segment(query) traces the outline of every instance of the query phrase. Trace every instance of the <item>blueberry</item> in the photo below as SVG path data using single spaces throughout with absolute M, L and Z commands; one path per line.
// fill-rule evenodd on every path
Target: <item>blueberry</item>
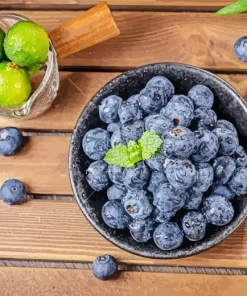
M 150 158 L 145 161 L 148 166 L 153 170 L 159 171 L 163 171 L 164 169 L 164 165 L 165 159 L 166 157 L 161 153 L 157 153 L 155 154 Z
M 183 241 L 183 234 L 177 223 L 173 223 L 169 222 L 170 223 L 163 223 L 161 224 L 155 229 L 153 237 L 154 241 L 158 248 L 162 249 L 163 250 L 172 250 L 176 249 L 181 246 L 181 245 Z
M 109 200 L 114 200 L 118 199 L 121 200 L 127 193 L 127 189 L 123 186 L 121 186 L 114 184 L 112 186 L 107 189 L 107 196 Z
M 229 130 L 235 134 L 237 137 L 238 133 L 237 135 L 237 131 L 236 129 L 232 123 L 226 120 L 218 120 L 216 126 L 217 128 L 221 128 Z
M 214 96 L 212 92 L 207 86 L 201 85 L 194 85 L 196 86 L 192 87 L 188 93 L 188 97 L 193 101 L 195 108 L 203 107 L 212 108 L 214 101 Z
M 193 133 L 187 128 L 182 126 L 178 126 L 176 127 L 171 130 L 164 136 L 164 140 L 161 149 L 163 154 L 167 157 L 185 159 L 189 158 L 190 155 L 194 152 L 197 147 L 197 143 Z
M 116 259 L 110 255 L 106 254 L 107 255 L 104 255 L 97 257 L 93 263 L 92 268 L 93 273 L 95 277 L 101 280 L 108 280 L 114 277 L 116 274 L 118 270 L 118 265 Z
M 231 203 L 223 196 L 219 195 L 212 195 L 210 196 L 204 200 L 202 208 L 202 212 L 205 216 L 208 222 L 214 225 L 221 226 L 223 226 L 229 223 L 233 218 L 234 214 L 234 210 Z
M 138 242 L 143 243 L 148 241 L 152 238 L 154 229 L 155 222 L 150 218 L 146 218 L 148 219 L 140 220 L 133 220 L 129 225 L 130 233 L 134 240 Z
M 186 238 L 191 241 L 198 241 L 202 239 L 205 235 L 206 231 L 206 227 L 207 223 L 203 215 L 199 212 L 191 211 L 193 212 L 189 212 L 183 217 L 182 222 L 182 228 L 184 232 Z
M 203 197 L 203 193 L 201 192 L 196 192 L 191 189 L 190 189 L 187 191 L 185 203 L 184 206 L 184 208 L 188 210 L 196 210 L 200 207 Z
M 192 160 L 196 162 L 207 162 L 214 158 L 218 152 L 219 146 L 218 140 L 217 136 L 213 133 L 207 130 L 203 129 L 200 129 L 196 131 L 195 130 L 194 135 L 197 140 L 197 145 L 198 149 L 197 150 L 192 156 Z
M 104 99 L 99 107 L 99 116 L 102 121 L 106 123 L 118 122 L 119 121 L 118 110 L 122 102 L 122 99 L 119 97 L 115 95 L 112 95 Z
M 103 221 L 111 228 L 116 229 L 123 229 L 127 227 L 130 222 L 130 218 L 126 213 L 122 204 L 120 200 L 110 200 L 112 201 L 108 201 L 103 205 L 101 214 L 102 214 Z
M 161 136 L 173 127 L 173 123 L 168 119 L 161 115 L 157 114 L 153 115 L 149 115 L 149 116 L 145 118 L 145 129 L 146 131 L 150 131 L 156 134 Z
M 149 171 L 147 167 L 144 163 L 145 162 L 138 162 L 133 168 L 129 168 L 125 170 L 124 183 L 124 184 L 127 188 L 131 190 L 136 189 L 142 189 L 146 184 L 149 178 Z
M 188 160 L 176 160 L 169 162 L 169 163 L 166 168 L 166 175 L 169 182 L 175 189 L 187 189 L 194 184 L 197 177 L 197 173 L 194 165 Z
M 245 167 L 240 167 L 236 169 L 231 179 L 228 184 L 231 190 L 239 196 L 247 194 L 247 168 Z
M 120 130 L 121 125 L 120 121 L 115 123 L 110 123 L 107 127 L 107 131 L 110 133 L 114 133 L 115 131 Z
M 2 186 L 0 190 L 0 195 L 3 201 L 7 204 L 11 205 L 20 204 L 26 201 L 27 199 L 26 192 L 24 184 L 20 181 L 15 179 L 10 179 L 6 181 L 5 181 Z
M 153 193 L 156 191 L 161 184 L 168 183 L 168 181 L 164 173 L 165 172 L 157 171 L 153 171 L 151 174 L 151 175 L 148 186 L 147 185 L 147 190 Z
M 130 120 L 122 125 L 120 131 L 121 129 L 121 137 L 123 144 L 127 145 L 130 140 L 135 141 L 141 138 L 142 135 L 144 131 L 144 122 L 140 120 Z
M 108 173 L 110 180 L 114 183 L 118 185 L 124 185 L 124 180 L 125 170 L 124 168 L 119 166 L 109 165 L 108 168 Z
M 238 39 L 234 45 L 234 53 L 238 60 L 242 61 L 243 62 L 247 62 L 247 37 L 245 36 L 243 36 Z
M 0 155 L 7 156 L 11 156 L 16 154 L 23 144 L 23 138 L 22 134 L 20 130 L 12 127 L 6 127 L 0 131 Z
M 243 147 L 242 146 L 238 146 L 236 150 L 235 155 L 234 154 L 235 158 L 236 166 L 239 167 L 246 167 L 247 165 L 247 154 Z
M 211 130 L 213 130 L 216 126 L 217 120 L 217 116 L 215 112 L 211 109 L 206 107 L 201 107 L 197 109 L 196 109 L 194 113 L 194 118 L 197 123 L 197 129 L 200 128 Z
M 235 153 L 237 146 L 238 148 L 239 142 L 238 137 L 231 131 L 227 129 L 223 128 L 217 128 L 212 131 L 218 138 L 219 144 L 219 149 L 218 153 L 221 155 L 231 155 L 234 153 Z
M 196 192 L 206 192 L 212 184 L 214 176 L 214 172 L 212 166 L 208 163 L 197 163 L 196 162 L 195 167 L 197 171 L 197 178 L 195 182 L 192 187 L 193 191 Z
M 225 184 L 228 182 L 236 168 L 236 165 L 234 159 L 229 156 L 223 156 L 215 159 L 213 164 L 215 179 L 218 184 Z
M 229 186 L 227 185 L 216 184 L 216 185 L 212 187 L 211 194 L 214 195 L 221 195 L 225 197 L 229 200 L 233 199 L 235 195 L 235 193 L 231 190 Z
M 162 223 L 169 222 L 172 217 L 177 213 L 175 212 L 168 212 L 161 210 L 160 209 L 155 207 L 152 213 L 152 217 L 155 222 Z
M 100 128 L 96 128 L 89 131 L 85 134 L 82 142 L 82 146 L 85 154 L 91 159 L 96 160 L 103 159 L 106 153 L 110 147 L 110 139 L 109 134 L 107 131 Z
M 174 94 L 175 90 L 173 85 L 170 80 L 163 76 L 154 76 L 147 84 L 147 86 L 158 87 L 163 91 L 164 97 L 166 97 L 167 101 L 171 99 Z
M 109 185 L 109 178 L 107 172 L 108 165 L 103 161 L 101 159 L 90 164 L 86 172 L 87 174 L 87 180 L 91 188 L 95 190 L 96 191 L 100 191 L 106 189 Z
M 110 140 L 111 146 L 111 147 L 115 147 L 116 145 L 123 144 L 123 141 L 122 141 L 120 129 L 118 129 L 114 131 L 112 135 Z
M 138 102 L 133 100 L 134 99 L 129 99 L 126 101 L 122 102 L 121 106 L 119 107 L 118 112 L 121 123 L 122 124 L 132 119 L 142 119 L 143 115 L 142 112 L 139 107 Z
M 139 104 L 143 111 L 148 114 L 155 114 L 159 112 L 161 108 L 165 106 L 167 102 L 166 96 L 165 95 L 163 91 L 160 87 L 156 87 L 149 85 L 151 86 L 147 86 L 140 92 L 139 97 Z
M 152 205 L 150 203 L 149 198 L 146 191 L 142 190 L 129 190 L 127 194 L 123 197 L 122 201 L 124 208 L 129 215 L 134 219 L 144 219 L 148 217 L 151 213 L 153 209 Z
M 172 98 L 165 107 L 161 109 L 160 114 L 166 117 L 171 121 L 173 122 L 174 126 L 180 125 L 183 126 L 188 127 L 190 124 L 193 118 L 194 108 L 192 101 L 187 97 L 183 95 L 174 95 Z

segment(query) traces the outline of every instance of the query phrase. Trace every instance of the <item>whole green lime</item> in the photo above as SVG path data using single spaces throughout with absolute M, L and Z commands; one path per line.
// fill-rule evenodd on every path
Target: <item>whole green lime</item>
M 6 55 L 11 61 L 20 66 L 23 67 L 31 66 L 37 64 L 42 64 L 46 59 L 48 54 L 49 46 L 49 39 L 47 34 L 43 28 L 39 24 L 29 21 L 20 21 L 12 26 L 7 33 L 4 42 L 4 48 Z
M 5 35 L 4 31 L 0 28 L 0 60 L 2 60 L 5 54 L 4 53 L 4 49 L 3 47 Z
M 19 106 L 23 103 L 28 100 L 31 92 L 31 82 L 27 71 L 19 67 L 15 64 L 11 62 L 3 61 L 5 62 L 0 63 L 0 106 L 7 107 L 15 107 Z

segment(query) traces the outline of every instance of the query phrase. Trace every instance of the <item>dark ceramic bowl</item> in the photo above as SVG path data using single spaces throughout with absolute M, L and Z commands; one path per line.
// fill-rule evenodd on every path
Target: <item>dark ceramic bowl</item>
M 103 99 L 110 95 L 115 94 L 125 99 L 129 98 L 132 94 L 137 94 L 153 76 L 159 75 L 163 75 L 173 82 L 177 94 L 186 94 L 191 87 L 197 84 L 202 84 L 208 86 L 213 92 L 215 96 L 215 102 L 214 107 L 219 117 L 227 119 L 233 122 L 237 128 L 240 135 L 240 141 L 243 146 L 247 141 L 247 106 L 244 100 L 236 90 L 223 80 L 211 73 L 198 68 L 186 65 L 180 64 L 161 63 L 144 66 L 124 73 L 114 79 L 107 84 L 93 97 L 80 116 L 74 130 L 70 146 L 69 157 L 69 166 L 70 178 L 74 194 L 83 213 L 96 230 L 112 243 L 129 252 L 146 257 L 157 258 L 174 258 L 190 256 L 208 249 L 219 243 L 227 237 L 243 222 L 247 215 L 247 198 L 236 198 L 233 203 L 235 214 L 233 221 L 228 226 L 221 227 L 208 226 L 206 235 L 204 239 L 198 242 L 191 242 L 184 239 L 183 245 L 179 249 L 171 251 L 163 251 L 157 248 L 152 241 L 145 244 L 139 244 L 134 241 L 127 230 L 114 230 L 108 227 L 103 221 L 101 217 L 101 209 L 104 203 L 107 201 L 106 192 L 94 192 L 87 183 L 85 173 L 90 163 L 83 151 L 81 143 L 84 135 L 88 130 L 98 127 L 107 127 L 100 120 L 98 114 L 98 107 Z

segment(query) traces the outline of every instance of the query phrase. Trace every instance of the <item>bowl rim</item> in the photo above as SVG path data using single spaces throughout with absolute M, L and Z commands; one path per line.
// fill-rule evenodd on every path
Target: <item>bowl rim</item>
M 223 79 L 211 72 L 198 67 L 182 63 L 175 63 L 164 62 L 160 63 L 154 63 L 145 65 L 123 72 L 115 77 L 109 81 L 94 94 L 86 106 L 85 106 L 80 115 L 73 130 L 73 133 L 70 142 L 68 158 L 69 156 L 69 174 L 71 187 L 77 202 L 82 212 L 88 221 L 94 228 L 99 233 L 106 239 L 113 244 L 123 250 L 132 254 L 152 259 L 168 259 L 166 260 L 174 259 L 183 258 L 198 254 L 204 251 L 208 250 L 217 245 L 223 241 L 227 238 L 242 224 L 247 217 L 247 207 L 239 214 L 238 218 L 228 225 L 220 232 L 218 236 L 212 239 L 203 241 L 194 248 L 186 250 L 177 249 L 178 254 L 171 251 L 164 252 L 164 255 L 160 254 L 152 253 L 152 255 L 147 254 L 149 251 L 136 250 L 131 246 L 129 248 L 118 241 L 115 236 L 111 236 L 98 225 L 97 224 L 94 219 L 92 219 L 80 200 L 75 183 L 73 171 L 74 170 L 72 158 L 73 143 L 76 135 L 76 131 L 79 127 L 80 122 L 82 115 L 90 102 L 100 93 L 108 86 L 113 83 L 117 80 L 124 75 L 135 73 L 137 71 L 141 71 L 152 68 L 156 66 L 175 66 L 182 67 L 195 70 L 210 76 L 215 79 L 224 84 L 235 96 L 243 109 L 247 112 L 247 104 L 243 98 L 238 91 L 227 82 Z

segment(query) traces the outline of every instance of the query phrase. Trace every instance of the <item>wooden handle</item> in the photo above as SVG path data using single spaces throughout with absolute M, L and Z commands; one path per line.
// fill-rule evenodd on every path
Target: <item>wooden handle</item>
M 59 57 L 63 58 L 81 50 L 89 47 L 106 40 L 121 34 L 106 3 L 101 1 L 98 5 L 87 11 L 83 13 L 77 17 L 62 25 L 48 34 L 54 46 Z

